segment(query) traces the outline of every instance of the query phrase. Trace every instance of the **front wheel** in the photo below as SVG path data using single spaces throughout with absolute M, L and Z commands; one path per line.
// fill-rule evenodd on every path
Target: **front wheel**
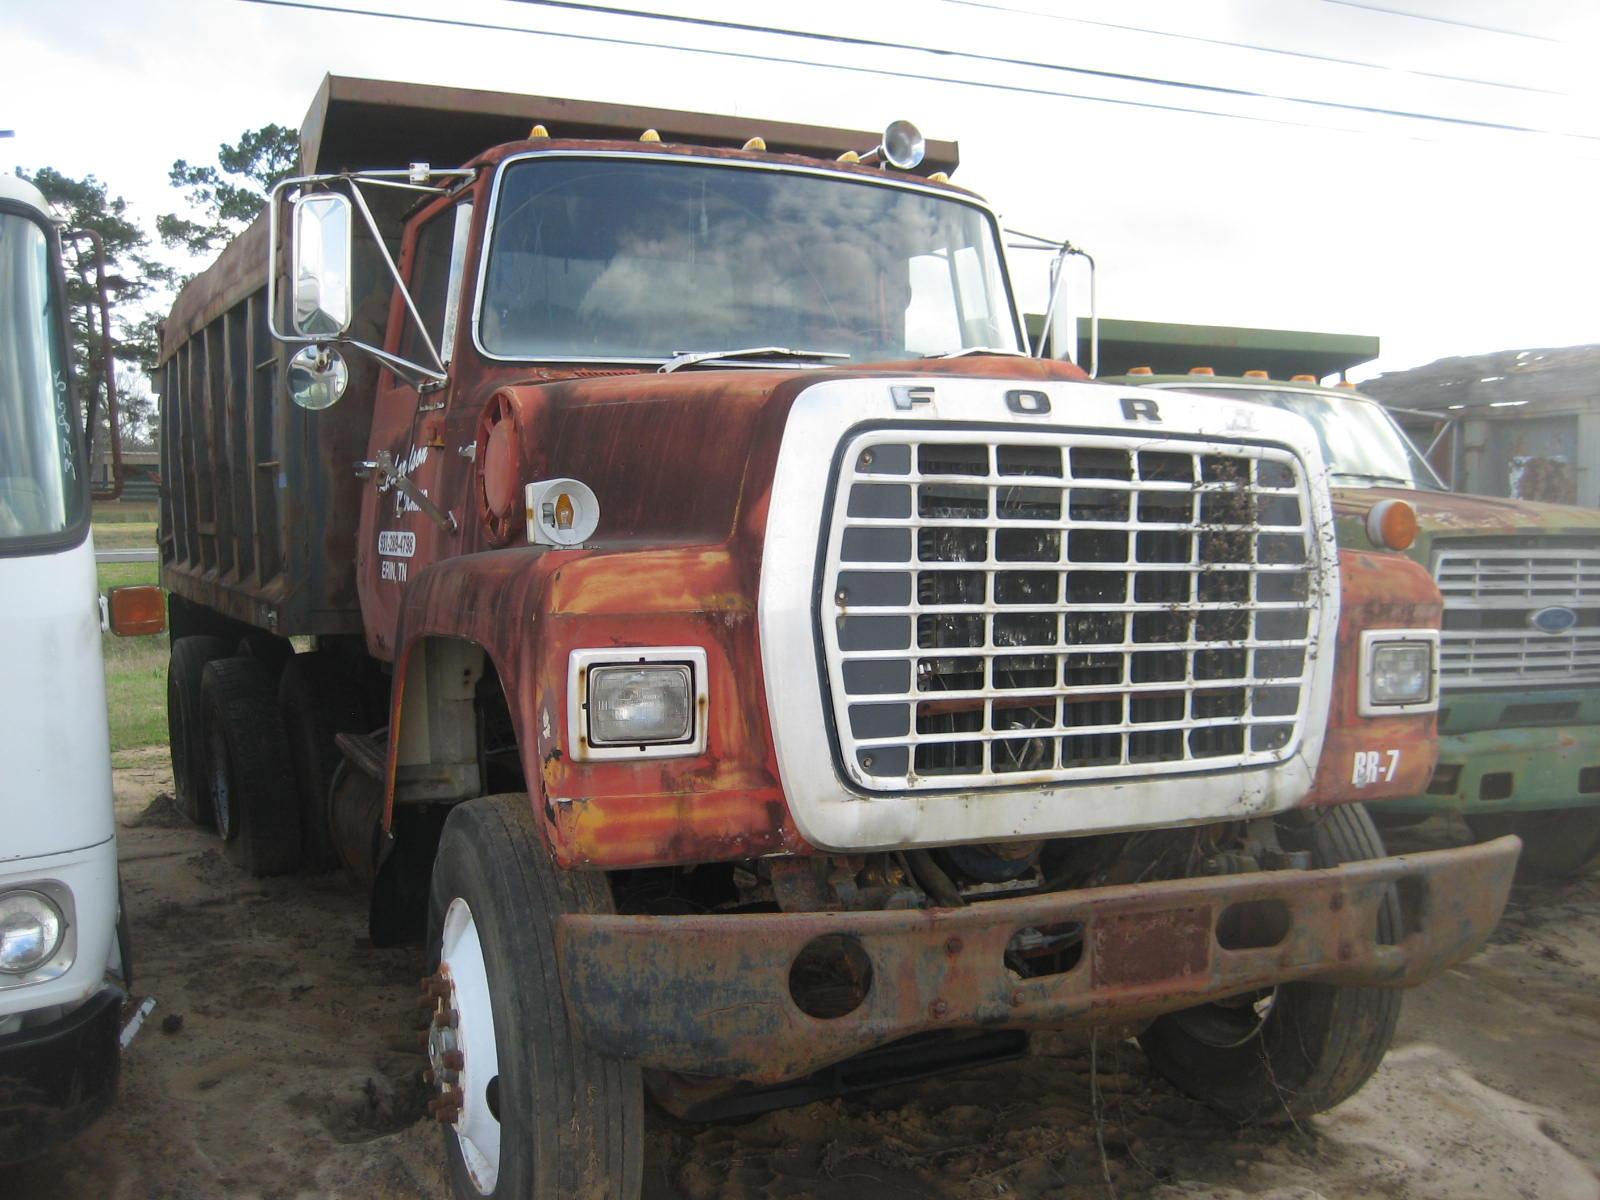
M 428 929 L 438 969 L 423 985 L 435 1015 L 429 1029 L 430 1110 L 445 1127 L 445 1147 L 454 1196 L 466 1200 L 481 1197 L 582 1197 L 588 1200 L 632 1200 L 640 1190 L 643 1140 L 642 1091 L 638 1068 L 601 1057 L 589 1049 L 569 1020 L 559 980 L 554 934 L 560 914 L 611 912 L 610 888 L 599 873 L 561 871 L 552 864 L 538 836 L 529 799 L 521 793 L 480 798 L 457 805 L 446 820 L 433 868 Z
M 1468 816 L 1467 822 L 1474 836 L 1481 841 L 1514 833 L 1524 844 L 1515 873 L 1520 883 L 1570 878 L 1584 873 L 1600 865 L 1600 806 L 1527 812 L 1496 813 Z
M 1398 990 L 1292 982 L 1264 992 L 1188 1009 L 1159 1018 L 1138 1039 L 1154 1068 L 1179 1088 L 1237 1121 L 1291 1121 L 1325 1110 L 1354 1094 L 1377 1069 L 1393 1038 L 1401 1000 Z M 1350 804 L 1312 815 L 1279 818 L 1279 838 L 1286 850 L 1310 850 L 1314 869 L 1383 856 L 1383 845 L 1363 806 Z M 1396 942 L 1401 927 L 1398 900 L 1391 889 L 1379 910 L 1378 937 L 1384 943 Z

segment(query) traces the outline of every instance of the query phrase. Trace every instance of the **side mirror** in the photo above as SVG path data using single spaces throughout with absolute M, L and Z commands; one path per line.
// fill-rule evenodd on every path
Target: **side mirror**
M 340 399 L 348 386 L 349 376 L 348 368 L 336 349 L 313 346 L 304 346 L 290 358 L 287 373 L 287 385 L 290 398 L 300 408 L 316 411 L 330 407 Z
M 293 281 L 293 325 L 296 333 L 307 338 L 331 339 L 346 333 L 352 321 L 352 207 L 348 197 L 331 191 L 301 195 L 294 203 L 291 277 Z

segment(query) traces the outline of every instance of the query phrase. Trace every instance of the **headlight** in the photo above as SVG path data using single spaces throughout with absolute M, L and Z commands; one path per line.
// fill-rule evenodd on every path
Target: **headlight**
M 590 738 L 597 745 L 668 743 L 685 741 L 692 733 L 692 670 L 686 665 L 655 665 L 647 666 L 591 667 L 588 682 Z
M 14 975 L 25 974 L 48 962 L 60 947 L 65 931 L 65 922 L 59 909 L 49 898 L 35 891 L 17 890 L 0 895 L 0 973 Z
M 572 753 L 577 759 L 608 759 L 694 755 L 704 750 L 706 731 L 706 656 L 701 647 L 581 650 L 572 653 L 569 671 L 570 732 Z
M 1423 644 L 1400 643 L 1376 647 L 1373 657 L 1371 693 L 1375 703 L 1386 704 L 1413 703 L 1427 699 L 1431 690 L 1431 647 Z
M 1432 710 L 1437 704 L 1435 682 L 1437 670 L 1438 633 L 1431 630 L 1371 630 L 1363 632 L 1363 676 L 1359 711 L 1363 717 Z

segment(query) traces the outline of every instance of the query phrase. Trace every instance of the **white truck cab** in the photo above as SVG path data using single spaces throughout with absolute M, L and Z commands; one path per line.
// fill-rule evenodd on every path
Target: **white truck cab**
M 69 349 L 60 233 L 42 194 L 24 181 L 0 174 L 0 664 L 0 971 L 0 1165 L 31 1156 L 84 1127 L 110 1103 L 116 1084 L 122 1011 L 129 980 L 126 939 L 121 929 L 109 738 L 83 419 Z

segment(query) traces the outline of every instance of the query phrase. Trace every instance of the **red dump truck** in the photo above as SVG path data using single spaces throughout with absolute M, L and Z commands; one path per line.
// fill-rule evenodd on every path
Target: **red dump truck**
M 948 180 L 956 150 L 898 122 L 885 135 L 369 81 L 328 79 L 303 128 L 303 176 L 279 186 L 268 213 L 183 292 L 164 328 L 161 558 L 173 636 L 169 702 L 178 800 L 250 872 L 344 867 L 370 889 L 374 939 L 427 938 L 437 969 L 421 982 L 427 1079 L 458 1196 L 633 1196 L 640 1184 L 642 1094 L 695 1119 L 739 1114 L 1018 1052 L 1034 1027 L 1131 1027 L 1161 1072 L 1239 1119 L 1305 1114 L 1349 1096 L 1376 1067 L 1392 1035 L 1399 993 L 1480 947 L 1507 898 L 1517 840 L 1388 858 L 1358 800 L 1415 793 L 1434 766 L 1438 590 L 1398 555 L 1338 552 L 1321 450 L 1303 419 L 1259 406 L 1091 384 L 1074 365 L 1028 358 L 995 215 Z

